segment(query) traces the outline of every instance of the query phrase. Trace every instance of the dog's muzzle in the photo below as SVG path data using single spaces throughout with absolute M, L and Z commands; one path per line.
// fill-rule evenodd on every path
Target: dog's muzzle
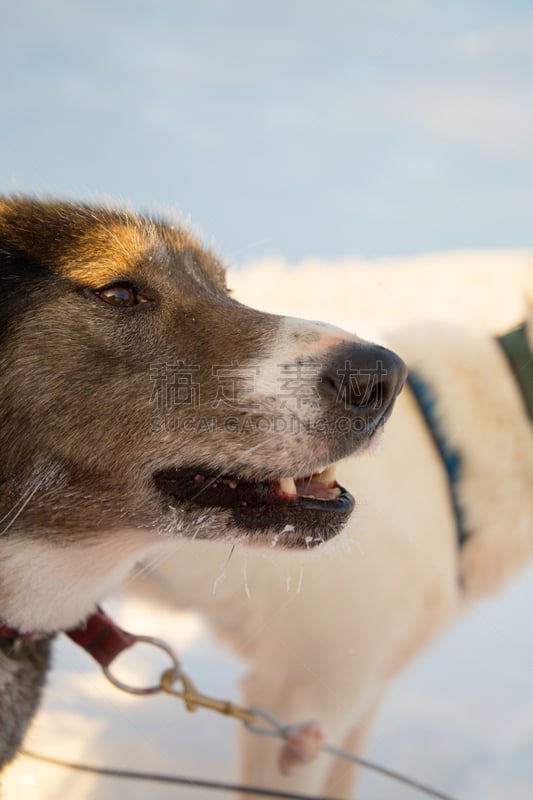
M 308 546 L 330 538 L 340 531 L 354 509 L 355 501 L 349 491 L 336 482 L 334 462 L 366 447 L 390 415 L 396 398 L 406 379 L 407 370 L 402 360 L 394 353 L 380 346 L 359 342 L 342 343 L 332 346 L 318 361 L 316 357 L 310 362 L 317 368 L 318 407 L 309 418 L 302 447 L 302 463 L 309 464 L 315 452 L 315 470 L 272 478 L 272 469 L 265 471 L 265 480 L 247 478 L 245 468 L 241 474 L 215 472 L 204 464 L 194 464 L 161 470 L 154 475 L 154 481 L 161 494 L 179 504 L 229 512 L 238 530 L 264 539 L 267 534 L 277 537 L 283 534 L 282 545 L 293 547 Z M 316 463 L 327 452 L 327 463 Z M 287 441 L 280 437 L 280 453 Z

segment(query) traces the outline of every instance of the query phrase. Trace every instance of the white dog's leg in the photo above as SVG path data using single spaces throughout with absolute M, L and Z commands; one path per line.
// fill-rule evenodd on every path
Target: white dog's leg
M 366 699 L 363 695 L 369 680 L 361 680 L 362 694 L 353 686 L 347 702 L 332 701 L 332 687 L 330 683 L 307 674 L 305 669 L 273 675 L 256 664 L 256 668 L 244 682 L 245 706 L 256 705 L 258 701 L 282 723 L 292 726 L 309 720 L 310 707 L 320 724 L 309 725 L 309 739 L 297 736 L 293 748 L 280 738 L 265 737 L 244 731 L 240 739 L 242 783 L 290 792 L 300 792 L 322 796 L 326 786 L 335 788 L 328 796 L 351 798 L 350 787 L 355 774 L 355 767 L 328 754 L 319 752 L 323 740 L 358 754 L 362 752 L 364 739 L 378 703 L 372 703 L 369 710 L 360 710 L 359 722 L 354 729 L 354 705 L 358 704 L 361 709 Z
M 354 790 L 361 768 L 352 762 L 337 759 L 333 759 L 330 771 L 326 781 L 324 792 L 325 796 L 340 798 L 354 798 Z M 381 702 L 381 697 L 371 707 L 358 724 L 349 731 L 340 748 L 352 754 L 364 757 L 368 738 Z

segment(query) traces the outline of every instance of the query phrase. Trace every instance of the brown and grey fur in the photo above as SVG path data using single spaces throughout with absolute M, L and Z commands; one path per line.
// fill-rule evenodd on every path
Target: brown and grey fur
M 32 637 L 0 641 L 0 766 L 14 756 L 36 706 L 48 663 L 51 638 L 57 632 L 78 625 L 94 610 L 95 604 L 120 582 L 136 561 L 161 544 L 162 537 L 185 536 L 262 543 L 281 533 L 277 517 L 238 509 L 199 506 L 193 502 L 178 502 L 161 490 L 154 477 L 162 470 L 208 468 L 211 473 L 232 475 L 251 485 L 310 474 L 351 452 L 364 449 L 388 415 L 406 374 L 402 362 L 391 353 L 329 326 L 261 313 L 236 302 L 226 290 L 224 271 L 219 261 L 182 227 L 125 211 L 19 197 L 0 200 L 0 622 Z M 173 430 L 153 402 L 152 368 L 179 361 L 196 367 L 195 378 L 201 388 L 201 401 L 192 411 L 195 420 L 209 416 L 209 430 Z M 372 412 L 354 402 L 348 411 L 335 400 L 335 369 L 347 358 L 366 367 L 378 358 L 384 358 L 389 371 L 382 408 Z M 279 398 L 279 368 L 308 361 L 322 370 L 316 386 L 317 407 Z M 231 364 L 257 367 L 257 381 L 243 388 L 242 403 L 235 411 L 215 402 L 217 387 L 212 366 Z M 342 525 L 342 514 L 331 523 L 313 509 L 286 518 L 290 523 L 283 545 L 296 547 L 335 535 Z M 271 420 L 297 424 L 295 433 L 264 431 L 252 426 L 237 434 L 224 425 L 229 413 L 249 421 L 260 413 Z M 316 418 L 333 425 L 340 412 L 365 418 L 364 430 L 328 434 L 312 426 Z M 144 302 L 125 307 L 112 305 L 102 297 L 102 288 L 127 283 Z

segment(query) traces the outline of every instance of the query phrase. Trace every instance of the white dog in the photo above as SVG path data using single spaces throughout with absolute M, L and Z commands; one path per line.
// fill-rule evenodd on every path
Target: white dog
M 168 602 L 204 611 L 216 631 L 230 641 L 251 664 L 244 691 L 244 703 L 263 706 L 285 721 L 319 718 L 329 740 L 359 754 L 385 686 L 408 661 L 478 599 L 502 587 L 533 556 L 533 427 L 524 397 L 503 348 L 485 326 L 419 322 L 390 332 L 389 343 L 399 352 L 430 397 L 425 409 L 437 431 L 431 431 L 412 389 L 403 392 L 387 428 L 383 446 L 369 458 L 343 462 L 338 478 L 354 488 L 359 509 L 341 538 L 307 555 L 280 551 L 229 551 L 227 545 L 188 543 L 157 569 L 154 579 Z M 321 758 L 285 777 L 277 769 L 278 746 L 245 734 L 242 740 L 242 778 L 245 783 L 333 796 L 352 796 L 353 771 Z M 527 333 L 529 348 L 533 350 L 533 278 L 530 274 Z M 503 318 L 497 307 L 487 311 L 497 322 Z M 533 381 L 532 360 L 522 374 Z M 339 321 L 346 325 L 346 307 Z

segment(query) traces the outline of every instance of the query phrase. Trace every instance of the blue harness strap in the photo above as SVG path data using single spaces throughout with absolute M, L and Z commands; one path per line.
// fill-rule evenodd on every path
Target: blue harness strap
M 431 388 L 416 371 L 409 371 L 408 384 L 417 402 L 447 473 L 450 496 L 455 521 L 457 540 L 460 548 L 469 537 L 465 527 L 464 514 L 459 501 L 458 486 L 461 475 L 461 458 L 459 453 L 447 440 L 436 411 L 435 398 Z M 525 410 L 533 423 L 533 356 L 529 347 L 525 322 L 523 324 L 496 339 L 503 350 L 514 378 L 521 394 Z
M 454 517 L 458 546 L 462 547 L 468 537 L 464 523 L 464 515 L 459 500 L 458 491 L 461 469 L 461 459 L 459 453 L 447 440 L 436 411 L 436 405 L 434 396 L 430 386 L 426 383 L 418 373 L 410 370 L 407 382 L 417 402 L 447 474 L 451 505 Z

